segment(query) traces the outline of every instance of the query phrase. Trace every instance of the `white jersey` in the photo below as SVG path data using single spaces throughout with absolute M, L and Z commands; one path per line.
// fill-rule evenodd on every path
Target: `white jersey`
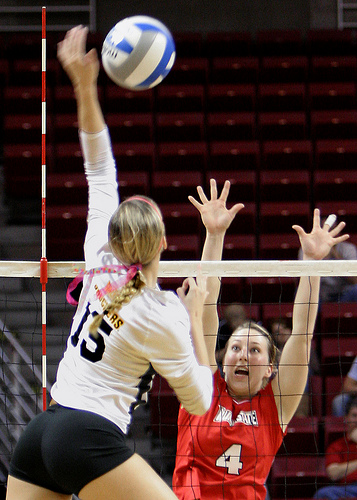
M 56 380 L 51 391 L 52 398 L 60 405 L 94 412 L 114 422 L 125 434 L 131 421 L 131 412 L 138 403 L 146 401 L 146 394 L 150 387 L 154 371 L 165 377 L 188 412 L 201 414 L 209 408 L 212 395 L 212 375 L 210 369 L 199 365 L 195 357 L 190 335 L 190 323 L 187 311 L 175 293 L 145 286 L 143 291 L 120 309 L 120 313 L 105 315 L 98 331 L 98 338 L 90 337 L 88 328 L 95 315 L 103 313 L 106 299 L 96 294 L 96 290 L 104 288 L 108 283 L 117 280 L 119 274 L 108 272 L 84 276 L 83 289 L 78 307 L 74 317 L 64 356 L 59 365 Z M 84 248 L 85 252 L 86 270 L 119 265 L 108 246 L 108 223 L 119 202 L 115 164 L 111 149 L 109 133 L 106 129 L 97 134 L 80 133 L 81 144 L 85 162 L 85 171 L 89 188 L 88 226 Z

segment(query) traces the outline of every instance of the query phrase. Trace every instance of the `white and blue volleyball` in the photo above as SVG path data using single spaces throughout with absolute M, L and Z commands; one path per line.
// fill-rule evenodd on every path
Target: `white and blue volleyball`
M 175 62 L 175 45 L 173 37 L 167 27 L 157 19 L 147 16 L 139 15 L 126 18 L 117 23 L 108 33 L 103 43 L 102 52 L 102 61 L 105 71 L 111 80 L 121 87 L 133 90 L 142 90 L 154 87 L 160 83 L 169 72 Z

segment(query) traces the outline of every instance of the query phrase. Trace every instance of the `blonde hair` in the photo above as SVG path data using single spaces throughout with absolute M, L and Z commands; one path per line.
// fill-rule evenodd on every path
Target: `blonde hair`
M 129 198 L 121 203 L 111 219 L 109 225 L 109 240 L 112 251 L 119 261 L 128 266 L 139 263 L 143 266 L 148 265 L 162 248 L 165 235 L 165 229 L 161 213 L 156 203 L 152 200 L 144 196 Z
M 149 265 L 164 245 L 165 231 L 162 215 L 159 208 L 155 202 L 149 198 L 141 195 L 129 198 L 120 204 L 112 216 L 109 225 L 109 243 L 113 253 L 124 266 L 139 265 L 143 267 Z M 135 296 L 139 294 L 146 283 L 143 273 L 139 269 L 133 278 L 118 290 L 107 294 L 105 299 L 108 304 L 104 312 L 95 317 L 89 328 L 90 333 L 95 336 L 104 316 L 109 316 L 115 311 L 119 311 L 123 305 L 129 303 Z

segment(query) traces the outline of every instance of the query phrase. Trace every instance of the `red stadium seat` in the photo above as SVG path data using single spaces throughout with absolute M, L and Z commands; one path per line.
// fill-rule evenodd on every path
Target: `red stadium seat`
M 263 304 L 262 307 L 262 321 L 264 326 L 269 330 L 271 321 L 275 320 L 278 318 L 286 319 L 291 322 L 293 306 L 291 302 L 287 303 L 282 303 L 280 300 L 279 303 Z
M 253 303 L 270 303 L 288 302 L 293 303 L 296 289 L 296 280 L 292 277 L 269 277 L 265 278 L 246 278 L 246 289 L 249 290 L 249 294 Z
M 198 210 L 189 202 L 185 202 L 184 198 L 181 203 L 160 203 L 160 209 L 163 215 L 166 233 L 167 235 L 176 234 L 200 234 L 201 228 L 201 222 Z
M 232 203 L 243 202 L 252 202 L 256 200 L 257 173 L 253 170 L 245 170 L 241 171 L 237 170 L 211 170 L 206 173 L 206 183 L 208 188 L 210 178 L 216 180 L 219 192 L 220 192 L 226 180 L 230 180 L 230 192 L 228 202 Z
M 333 336 L 337 337 L 341 335 L 351 334 L 355 335 L 356 331 L 357 303 L 327 303 L 325 304 L 321 304 L 320 311 L 320 315 L 321 333 L 324 335 Z
M 357 64 L 357 58 L 355 55 L 343 56 L 336 55 L 334 56 L 329 55 L 325 56 L 315 56 L 311 57 L 310 76 L 310 81 L 327 82 L 353 82 L 356 80 Z
M 305 111 L 306 103 L 306 92 L 304 83 L 263 83 L 258 85 L 258 109 L 262 112 L 300 111 Z
M 229 233 L 225 237 L 223 252 L 223 260 L 251 260 L 256 258 L 256 239 L 255 235 L 251 234 L 234 234 Z
M 29 200 L 31 199 L 40 201 L 41 195 L 41 174 L 42 156 L 41 143 L 37 144 L 5 144 L 3 149 L 4 187 L 4 191 L 8 200 Z M 52 145 L 47 146 L 47 153 L 48 157 L 47 166 L 49 173 L 52 169 Z
M 211 69 L 209 79 L 210 82 L 214 84 L 244 84 L 249 83 L 256 84 L 258 80 L 259 68 L 259 61 L 258 57 L 238 57 L 240 56 L 232 57 L 221 56 L 219 57 L 213 57 L 211 64 Z
M 300 172 L 300 170 L 311 170 L 313 163 L 313 148 L 311 140 L 287 140 L 281 141 L 273 140 L 269 141 L 263 142 L 262 147 L 262 163 L 261 168 L 264 170 L 296 170 Z
M 77 113 L 71 113 L 69 114 L 55 114 L 53 118 L 54 135 L 54 141 L 59 144 L 64 143 L 73 143 L 78 142 L 78 122 Z
M 106 120 L 113 142 L 124 142 L 128 143 L 133 142 L 151 142 L 154 137 L 154 126 L 152 113 L 134 113 L 128 114 L 124 113 L 120 114 L 116 113 L 108 113 L 106 116 Z
M 22 58 L 9 59 L 9 85 L 15 86 L 19 86 L 23 85 L 28 86 L 37 86 L 41 88 L 42 74 L 41 50 L 37 55 L 35 59 L 20 59 Z M 46 63 L 46 84 L 49 86 L 53 86 L 57 78 L 59 63 L 56 59 L 48 59 Z
M 329 337 L 323 336 L 321 339 L 321 370 L 322 374 L 330 376 L 334 375 L 338 376 L 341 375 L 345 376 L 349 370 L 354 359 L 357 355 L 357 339 L 354 335 L 347 337 L 336 337 L 338 336 Z
M 341 393 L 343 385 L 343 375 L 337 376 L 328 376 L 324 377 L 324 387 L 323 391 L 325 404 L 325 415 L 330 416 L 332 415 L 332 402 L 335 397 Z
M 88 191 L 87 182 L 84 173 L 51 173 L 47 175 L 47 205 L 52 206 L 69 205 L 73 204 L 82 205 L 86 205 L 88 198 Z M 118 179 L 120 197 L 122 201 L 127 197 L 137 194 L 149 195 L 149 184 L 148 173 L 144 171 L 128 172 L 120 170 L 117 175 Z
M 288 457 L 300 455 L 315 455 L 319 453 L 319 422 L 318 417 L 314 416 L 315 417 L 293 417 L 288 426 L 287 433 L 279 450 L 277 455 L 280 456 L 289 456 Z
M 301 226 L 306 230 L 311 226 L 311 221 L 312 221 L 309 202 L 293 202 L 287 201 L 285 202 L 262 202 L 260 206 L 260 211 L 259 215 L 260 223 L 260 230 L 261 234 L 272 233 L 295 233 L 291 225 L 297 224 Z M 297 235 L 294 236 L 298 239 Z
M 149 394 L 150 422 L 150 428 L 155 438 L 164 439 L 170 439 L 175 440 L 177 436 L 177 421 L 179 406 L 179 402 L 174 392 L 165 379 L 158 375 L 154 377 L 152 389 Z
M 210 112 L 236 111 L 241 112 L 249 112 L 255 110 L 256 102 L 256 88 L 254 84 L 239 84 L 227 83 L 225 84 L 211 84 L 207 86 L 207 110 Z
M 156 116 L 156 133 L 158 142 L 169 142 L 202 141 L 205 137 L 205 121 L 203 112 L 188 112 L 186 113 L 183 112 L 179 113 L 158 113 Z
M 139 171 L 126 171 L 119 169 L 117 173 L 117 178 L 119 187 L 119 191 L 120 199 L 123 200 L 128 197 L 138 194 L 149 196 L 149 190 L 150 186 L 149 181 L 149 174 L 147 170 Z
M 307 170 L 290 170 L 286 171 L 274 170 L 276 171 L 265 170 L 260 172 L 260 199 L 264 202 L 268 201 L 272 202 L 276 200 L 285 201 L 304 201 L 306 202 L 310 200 L 310 172 Z
M 357 187 L 357 172 L 354 170 L 317 170 L 314 174 L 314 197 L 317 202 L 323 201 L 325 202 L 331 200 L 338 201 L 355 200 Z
M 29 86 L 24 85 L 20 86 L 5 86 L 4 89 L 4 110 L 3 108 L 4 115 L 10 114 L 12 115 L 16 114 L 23 115 L 37 115 L 41 113 L 42 99 L 42 91 L 41 86 Z M 53 108 L 52 89 L 48 88 L 46 94 L 46 108 L 48 112 L 51 112 Z
M 319 375 L 309 376 L 308 382 L 309 386 L 309 405 L 311 409 L 311 415 L 321 418 L 324 410 L 323 405 L 323 378 Z
M 261 234 L 259 238 L 259 258 L 269 260 L 296 260 L 297 258 L 300 245 L 297 235 L 291 233 L 277 234 L 273 233 L 271 234 Z
M 247 56 L 251 55 L 253 41 L 251 33 L 247 31 L 212 31 L 207 33 L 205 43 L 207 53 L 211 55 L 211 57 L 222 57 L 222 55 L 227 57 L 238 56 Z
M 170 203 L 191 204 L 188 200 L 188 195 L 196 196 L 197 192 L 196 187 L 203 184 L 202 172 L 198 170 L 178 171 L 173 170 L 171 171 L 154 172 L 152 176 L 151 193 L 153 197 L 159 204 L 164 203 Z
M 219 170 L 226 171 L 230 170 L 231 171 L 240 173 L 246 171 L 253 171 L 259 169 L 260 159 L 259 141 L 212 141 L 210 144 L 210 168 L 217 173 Z
M 116 85 L 108 83 L 105 88 L 104 97 L 104 109 L 106 113 L 148 113 L 153 111 L 154 101 L 154 93 L 153 89 L 148 89 L 139 91 L 133 91 L 129 89 L 125 89 Z
M 209 141 L 233 141 L 238 139 L 240 141 L 250 141 L 255 139 L 256 134 L 255 117 L 255 113 L 251 112 L 211 112 L 207 114 L 207 132 Z
M 178 57 L 199 57 L 202 55 L 203 47 L 203 37 L 202 33 L 190 31 L 182 31 L 178 32 L 173 32 L 173 36 L 175 41 L 176 53 Z
M 324 464 L 324 457 L 316 456 L 302 456 L 298 457 L 290 456 L 278 456 L 275 460 L 272 466 L 270 480 L 271 484 L 269 488 L 270 492 L 274 499 L 286 498 L 290 499 L 300 497 L 307 496 L 311 498 L 318 488 L 328 483 L 327 477 Z
M 189 171 L 191 170 L 204 172 L 206 169 L 208 157 L 207 146 L 206 142 L 202 141 L 194 142 L 171 142 L 158 144 L 157 162 L 155 167 L 157 171 Z
M 0 55 L 0 85 L 3 87 L 9 85 L 9 80 L 10 72 L 9 63 L 8 59 L 4 58 Z
M 3 131 L 3 137 L 4 143 L 21 144 L 41 144 L 42 136 L 42 117 L 40 112 L 37 114 L 8 114 L 4 116 Z M 51 116 L 47 115 L 46 131 L 48 140 L 51 138 L 52 128 Z
M 165 84 L 198 84 L 205 85 L 207 81 L 209 64 L 208 59 L 204 57 L 177 57 L 174 65 L 165 79 Z
M 232 302 L 242 302 L 243 299 L 245 299 L 244 294 L 244 279 L 239 277 L 235 277 L 227 278 L 223 277 L 221 280 L 221 288 L 219 298 L 219 307 L 232 304 Z M 252 313 L 251 312 L 248 303 L 247 308 L 247 316 L 251 317 Z M 255 313 L 259 310 L 254 304 L 253 310 Z
M 128 172 L 145 171 L 149 173 L 154 170 L 156 158 L 155 146 L 152 142 L 142 143 L 127 143 L 113 142 L 113 153 L 117 163 L 117 168 L 120 173 L 121 170 Z
M 167 250 L 164 251 L 162 255 L 162 260 L 167 260 L 171 261 L 178 260 L 197 260 L 200 258 L 201 248 L 201 244 L 199 235 L 174 234 L 176 235 L 168 235 L 167 241 L 168 245 Z
M 307 138 L 307 121 L 305 112 L 299 111 L 294 112 L 290 111 L 291 112 L 260 112 L 257 117 L 259 138 L 264 141 L 281 140 L 302 140 Z
M 306 34 L 306 39 L 307 49 L 311 56 L 323 56 L 350 55 L 355 53 L 353 40 L 351 30 L 328 29 L 324 29 L 309 29 Z
M 311 122 L 311 135 L 314 140 L 332 139 L 334 140 L 339 139 L 353 139 L 357 138 L 357 110 L 351 109 L 353 110 L 332 110 L 312 111 L 310 116 Z
M 356 106 L 356 86 L 354 82 L 331 82 L 327 83 L 323 82 L 318 82 L 314 83 L 309 83 L 308 87 L 309 103 L 310 110 L 333 110 L 354 109 Z
M 82 152 L 77 138 L 77 141 L 69 143 L 60 143 L 56 145 L 54 155 L 54 172 L 62 173 L 65 172 L 83 172 L 83 161 Z
M 77 106 L 72 85 L 57 85 L 53 87 L 54 111 L 57 115 L 66 114 L 77 114 Z M 102 106 L 103 104 L 103 87 L 100 85 L 98 85 L 98 95 Z
M 323 419 L 324 441 L 325 453 L 328 446 L 334 441 L 344 436 L 346 431 L 345 422 L 345 417 L 338 417 L 330 415 L 326 415 Z
M 260 72 L 260 81 L 265 83 L 288 82 L 305 82 L 307 78 L 309 65 L 307 56 L 303 55 L 295 56 L 285 55 L 287 56 L 266 56 L 262 58 Z
M 163 83 L 157 88 L 156 99 L 156 110 L 160 113 L 171 112 L 175 113 L 190 112 L 201 112 L 204 110 L 205 102 L 205 90 L 204 86 L 200 84 L 184 85 L 170 85 Z
M 315 146 L 315 151 L 316 157 L 315 166 L 316 170 L 354 170 L 357 160 L 357 145 L 355 139 L 345 139 L 339 140 L 334 138 L 327 140 L 317 140 Z
M 47 255 L 50 260 L 83 260 L 83 245 L 86 229 L 87 205 L 68 205 L 57 207 L 48 207 L 46 215 L 47 217 Z
M 304 48 L 302 34 L 300 30 L 288 29 L 280 29 L 278 30 L 271 29 L 267 30 L 261 30 L 256 33 L 257 52 L 262 56 L 292 55 L 302 55 Z

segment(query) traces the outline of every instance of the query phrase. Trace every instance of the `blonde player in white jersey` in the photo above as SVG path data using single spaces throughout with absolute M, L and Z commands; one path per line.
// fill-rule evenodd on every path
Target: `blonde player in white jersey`
M 212 395 L 212 376 L 202 330 L 202 312 L 207 295 L 205 280 L 201 277 L 186 279 L 176 293 L 162 291 L 156 286 L 161 252 L 166 248 L 165 229 L 160 210 L 152 199 L 136 195 L 119 204 L 115 166 L 109 135 L 98 100 L 97 85 L 99 62 L 96 51 L 85 52 L 87 29 L 78 27 L 69 31 L 58 47 L 59 60 L 72 81 L 77 103 L 80 138 L 89 190 L 88 227 L 84 246 L 86 267 L 83 273 L 83 287 L 64 356 L 59 365 L 56 381 L 51 391 L 52 401 L 48 409 L 33 420 L 22 435 L 14 451 L 11 463 L 6 500 L 69 500 L 74 493 L 82 500 L 104 499 L 109 500 L 149 499 L 168 500 L 176 497 L 168 486 L 141 457 L 129 449 L 125 440 L 133 409 L 144 400 L 155 371 L 166 378 L 189 413 L 202 414 L 210 407 Z M 225 204 L 230 189 L 227 182 L 218 199 L 215 182 L 211 180 L 211 200 L 207 200 L 205 210 L 212 213 L 207 219 L 206 254 L 217 245 L 217 229 L 221 237 L 241 207 L 239 203 L 227 211 Z

